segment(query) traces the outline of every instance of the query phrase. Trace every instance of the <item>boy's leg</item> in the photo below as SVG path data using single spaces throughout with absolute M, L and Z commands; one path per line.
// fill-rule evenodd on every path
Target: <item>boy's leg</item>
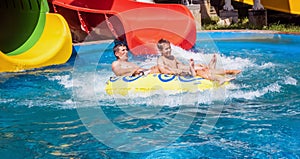
M 199 76 L 205 79 L 207 79 L 211 80 L 210 77 L 209 72 L 205 70 L 195 70 L 197 76 Z
M 208 65 L 208 68 L 211 69 L 215 69 L 216 68 L 216 64 L 217 60 L 216 54 L 214 54 L 211 60 Z
M 226 82 L 228 82 L 235 79 L 235 77 L 225 78 L 227 77 L 217 77 L 216 82 L 217 80 L 220 85 L 221 85 L 225 83 Z
M 225 74 L 230 75 L 235 75 L 240 73 L 242 71 L 240 70 L 229 70 L 217 69 L 213 69 L 210 71 L 217 75 L 227 75 Z
M 235 75 L 240 73 L 242 71 L 240 70 L 225 70 L 226 75 L 227 74 L 231 74 Z

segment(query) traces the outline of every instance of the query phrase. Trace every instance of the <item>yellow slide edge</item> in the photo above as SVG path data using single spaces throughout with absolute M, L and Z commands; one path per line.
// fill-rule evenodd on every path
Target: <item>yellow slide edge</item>
M 34 46 L 30 49 L 25 52 L 18 55 L 12 56 L 8 56 L 0 51 L 0 72 L 16 72 L 29 69 L 38 68 L 46 66 L 53 65 L 62 64 L 67 62 L 71 56 L 72 52 L 72 39 L 70 31 L 67 23 L 65 19 L 61 15 L 52 13 L 47 13 L 46 18 L 45 27 L 42 34 L 40 38 Z
M 261 0 L 261 4 L 267 9 L 269 9 L 283 12 L 292 14 L 296 14 L 300 15 L 300 1 L 298 0 Z M 253 5 L 253 0 L 236 0 L 234 1 L 244 3 L 246 4 Z

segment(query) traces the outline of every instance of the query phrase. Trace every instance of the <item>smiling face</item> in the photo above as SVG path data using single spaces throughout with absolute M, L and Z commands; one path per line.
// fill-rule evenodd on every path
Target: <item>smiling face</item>
M 163 43 L 162 42 L 160 51 L 162 55 L 162 56 L 169 57 L 171 56 L 171 45 L 168 43 Z
M 115 51 L 115 55 L 117 58 L 118 59 L 119 59 L 123 61 L 127 61 L 128 59 L 128 52 L 127 47 L 122 45 L 123 46 L 119 46 L 117 50 Z

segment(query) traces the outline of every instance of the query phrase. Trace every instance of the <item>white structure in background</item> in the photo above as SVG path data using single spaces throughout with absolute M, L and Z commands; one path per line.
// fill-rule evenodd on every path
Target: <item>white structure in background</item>
M 231 0 L 225 0 L 225 5 L 223 6 L 223 10 L 230 11 L 234 10 L 234 9 L 231 3 Z
M 254 0 L 254 4 L 252 8 L 254 10 L 264 10 L 264 8 L 262 4 L 261 5 L 261 0 Z M 231 4 L 231 0 L 225 0 L 225 5 L 223 7 L 224 10 L 230 11 L 234 10 L 233 6 Z
M 193 5 L 193 0 L 181 0 L 181 3 L 185 5 Z
M 154 0 L 135 0 L 138 2 L 143 2 L 150 3 L 154 3 Z
M 254 3 L 253 8 L 251 9 L 256 10 L 264 10 L 264 8 L 262 4 L 261 5 L 261 0 L 255 0 Z

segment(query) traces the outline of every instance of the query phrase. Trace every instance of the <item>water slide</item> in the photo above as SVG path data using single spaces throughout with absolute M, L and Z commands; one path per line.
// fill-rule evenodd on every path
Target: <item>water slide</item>
M 138 2 L 131 0 L 47 0 L 52 5 L 54 12 L 61 14 L 67 20 L 73 35 L 73 39 L 75 39 L 84 33 L 87 33 L 82 40 L 92 34 L 96 36 L 106 35 L 121 40 L 126 40 L 128 46 L 130 50 L 134 55 L 147 54 L 157 54 L 156 44 L 159 39 L 164 38 L 169 40 L 174 44 L 188 50 L 188 49 L 192 48 L 196 40 L 196 26 L 194 20 L 194 18 L 191 13 L 185 6 L 177 4 L 159 4 Z
M 300 1 L 298 0 L 261 0 L 261 4 L 267 9 L 275 10 L 278 11 L 292 14 L 296 14 L 300 15 Z M 245 3 L 251 5 L 255 4 L 254 3 L 254 0 L 236 0 L 234 1 Z
M 46 0 L 1 0 L 0 5 L 1 32 L 0 37 L 0 72 L 14 72 L 46 66 L 65 63 L 70 57 L 72 53 L 72 43 L 71 34 L 67 23 L 63 17 L 59 14 L 49 13 L 49 8 Z

